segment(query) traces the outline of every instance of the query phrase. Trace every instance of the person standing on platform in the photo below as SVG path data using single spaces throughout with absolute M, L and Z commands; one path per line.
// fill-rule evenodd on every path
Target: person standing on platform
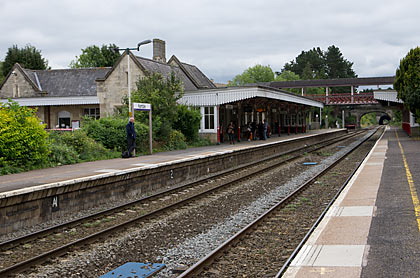
M 260 121 L 258 125 L 258 138 L 259 140 L 263 140 L 263 123 Z
M 256 140 L 257 136 L 256 137 L 257 126 L 255 121 L 254 120 L 251 124 L 252 134 L 252 139 L 255 140 Z
M 249 124 L 248 122 L 247 129 L 247 137 L 248 141 L 251 141 L 252 137 L 252 126 L 251 121 Z
M 136 142 L 135 144 L 136 135 L 134 123 L 134 117 L 130 117 L 128 124 L 126 125 L 127 137 L 128 153 L 130 158 L 132 155 L 133 150 L 135 156 L 135 152 Z
M 230 144 L 234 144 L 234 126 L 232 121 L 231 121 L 228 126 L 227 128 L 227 132 L 229 139 Z
M 264 119 L 263 130 L 263 140 L 266 140 L 267 138 L 268 124 L 267 119 Z

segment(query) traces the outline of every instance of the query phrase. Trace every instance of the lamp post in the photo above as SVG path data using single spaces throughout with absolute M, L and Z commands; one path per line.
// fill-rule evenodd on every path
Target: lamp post
M 140 46 L 143 45 L 151 43 L 151 40 L 145 40 L 143 41 L 138 43 L 136 48 L 116 48 L 112 49 L 116 52 L 122 50 L 126 52 L 127 58 L 127 80 L 128 90 L 129 108 L 129 117 L 133 116 L 132 115 L 131 98 L 131 88 L 130 81 L 131 83 L 130 76 L 130 62 L 129 51 L 131 50 L 135 50 L 139 51 Z

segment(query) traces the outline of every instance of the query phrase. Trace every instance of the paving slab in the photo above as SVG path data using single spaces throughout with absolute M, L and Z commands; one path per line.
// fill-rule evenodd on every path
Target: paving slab
M 367 258 L 367 264 L 364 266 L 360 277 L 420 277 L 420 232 L 416 217 L 413 201 L 407 177 L 407 171 L 411 172 L 414 188 L 420 193 L 420 142 L 409 137 L 405 133 L 400 130 L 390 130 L 386 134 L 389 144 L 389 148 L 387 152 L 381 181 L 375 206 L 377 207 L 376 217 L 373 217 L 368 238 L 368 244 L 370 248 Z M 408 169 L 404 166 L 403 157 L 399 145 L 400 143 L 405 155 Z
M 274 144 L 281 141 L 287 141 L 317 134 L 330 132 L 336 130 L 313 130 L 303 134 L 284 135 L 280 137 L 276 136 L 272 136 L 265 141 L 261 140 L 237 142 L 234 146 L 227 143 L 216 145 L 166 152 L 155 153 L 152 155 L 145 155 L 124 159 L 120 158 L 108 160 L 95 161 L 55 167 L 8 175 L 0 176 L 0 193 L 36 186 L 72 180 L 87 177 L 93 177 L 102 173 L 110 173 L 129 169 L 141 166 L 147 167 L 161 163 L 169 163 L 189 159 L 210 156 L 230 152 L 241 149 L 252 148 L 264 144 Z
M 388 149 L 388 143 L 386 138 L 382 137 L 376 144 L 355 174 L 307 241 L 282 277 L 303 277 L 307 278 L 316 277 L 349 277 L 353 278 L 360 277 L 363 267 L 367 262 L 367 256 L 371 247 L 367 244 L 372 221 L 377 211 L 375 205 Z
M 371 219 L 373 217 L 361 217 L 349 216 L 345 217 L 332 217 L 329 222 L 327 226 L 321 234 L 315 244 L 332 245 L 336 245 L 340 244 L 345 245 L 349 245 L 353 244 L 358 245 L 367 244 L 367 237 L 369 232 Z

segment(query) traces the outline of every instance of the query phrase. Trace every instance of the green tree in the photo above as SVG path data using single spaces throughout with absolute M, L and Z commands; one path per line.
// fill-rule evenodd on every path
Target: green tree
M 233 80 L 229 82 L 229 86 L 242 86 L 246 84 L 262 82 L 269 82 L 274 81 L 275 77 L 275 75 L 273 71 L 270 66 L 255 65 L 254 67 L 250 67 L 247 69 L 241 74 L 235 76 Z
M 328 47 L 327 51 L 323 51 L 318 47 L 307 51 L 303 51 L 292 61 L 290 63 L 286 63 L 282 71 L 289 70 L 299 75 L 303 80 L 318 79 L 354 78 L 357 76 L 352 68 L 353 63 L 346 60 L 338 47 L 333 45 Z M 350 92 L 350 87 L 335 87 L 331 89 L 331 93 L 346 93 Z M 308 92 L 316 93 L 320 89 L 311 88 Z
M 298 75 L 293 72 L 286 70 L 286 71 L 280 72 L 276 72 L 274 73 L 276 74 L 275 81 L 289 81 L 300 80 L 299 75 Z M 285 88 L 284 90 L 294 93 L 299 94 L 301 93 L 301 90 L 297 88 Z
M 20 49 L 17 45 L 13 45 L 13 46 L 9 48 L 2 66 L 3 75 L 6 76 L 14 65 L 15 63 L 19 63 L 23 67 L 27 69 L 38 70 L 43 70 L 47 69 L 48 65 L 48 61 L 44 59 L 41 55 L 41 51 L 36 49 L 35 47 L 28 44 L 24 48 Z
M 400 61 L 400 64 L 396 71 L 396 77 L 394 83 L 394 88 L 397 90 L 399 99 L 403 100 L 404 104 L 411 112 L 415 114 L 419 122 L 420 116 L 420 51 L 420 47 L 415 48 L 410 50 L 406 56 Z
M 376 112 L 372 112 L 364 115 L 363 116 L 360 120 L 360 123 L 362 127 L 372 126 L 378 124 L 376 117 Z
M 282 71 L 287 71 L 285 70 L 291 71 L 299 75 L 303 79 L 323 79 L 326 77 L 325 73 L 326 69 L 325 60 L 325 55 L 323 51 L 319 48 L 314 48 L 308 51 L 303 51 L 293 60 L 289 63 L 286 63 Z
M 338 47 L 333 45 L 328 48 L 325 54 L 326 66 L 326 74 L 328 79 L 347 78 L 353 78 L 357 77 L 357 76 L 352 68 L 353 64 L 344 58 L 341 52 Z M 331 93 L 348 93 L 351 91 L 350 87 L 331 87 Z
M 352 68 L 353 64 L 344 58 L 341 52 L 338 47 L 333 45 L 328 47 L 328 49 L 325 54 L 326 71 L 326 75 L 328 79 L 344 78 L 353 78 L 357 77 L 357 76 Z
M 41 125 L 39 120 L 36 116 L 36 110 L 25 107 L 20 107 L 18 103 L 10 101 L 8 103 L 0 104 L 0 168 L 8 166 L 19 167 L 28 167 L 46 162 L 49 152 L 48 134 L 44 129 L 46 125 Z
M 80 56 L 76 56 L 76 60 L 71 61 L 70 66 L 72 68 L 77 68 L 100 67 L 109 67 L 113 66 L 116 61 L 121 55 L 117 52 L 113 50 L 118 47 L 114 44 L 102 45 L 102 48 L 95 45 L 82 49 L 82 53 Z
M 154 73 L 149 76 L 142 78 L 137 81 L 137 90 L 131 94 L 131 102 L 146 103 L 150 103 L 152 106 L 153 121 L 157 120 L 161 124 L 158 131 L 158 135 L 162 138 L 169 138 L 173 125 L 177 118 L 177 100 L 181 98 L 183 94 L 183 89 L 182 82 L 177 78 L 173 72 L 165 79 L 160 73 Z M 139 117 L 144 117 L 141 122 L 145 122 L 147 121 L 145 113 L 141 113 Z
M 4 62 L 0 61 L 0 84 L 4 81 L 5 77 L 3 73 L 3 63 Z
M 200 127 L 201 115 L 200 111 L 194 109 L 190 109 L 185 105 L 177 105 L 177 118 L 174 123 L 173 128 L 182 132 L 185 136 L 187 140 L 191 142 L 196 140 L 198 136 L 197 132 Z
M 280 72 L 276 72 L 275 82 L 276 81 L 291 81 L 298 80 L 301 78 L 297 74 L 291 71 L 285 70 L 287 71 Z
M 293 60 L 289 63 L 286 63 L 282 71 L 289 70 L 299 75 L 303 79 L 323 79 L 346 78 L 352 78 L 357 76 L 352 68 L 353 63 L 346 60 L 338 47 L 333 45 L 328 47 L 327 51 L 323 51 L 318 47 L 307 51 L 303 51 Z

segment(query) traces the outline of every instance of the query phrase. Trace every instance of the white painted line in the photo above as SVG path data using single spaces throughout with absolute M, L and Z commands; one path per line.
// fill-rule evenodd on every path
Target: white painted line
M 107 171 L 101 174 L 93 175 L 62 181 L 39 185 L 10 191 L 6 192 L 0 193 L 0 199 L 3 199 L 19 195 L 30 193 L 47 189 L 60 187 L 77 183 L 82 182 L 90 181 L 102 178 L 108 178 L 110 177 L 128 174 L 139 170 L 143 170 L 146 168 L 150 169 L 173 164 L 176 162 L 187 161 L 191 161 L 207 156 L 200 156 L 196 158 L 188 158 L 156 164 L 140 165 L 140 167 L 125 169 L 111 172 Z M 247 146 L 242 149 L 247 149 L 259 147 L 263 145 L 271 145 L 290 141 L 294 141 L 301 138 L 309 138 L 318 136 L 322 134 L 334 133 L 341 130 L 332 130 L 332 131 L 310 134 L 312 135 L 304 135 L 284 140 L 271 142 L 270 143 L 254 145 Z M 227 150 L 219 151 L 214 153 L 214 157 L 219 154 L 234 153 L 236 150 Z M 242 148 L 237 148 L 239 150 Z
M 313 265 L 318 258 L 320 253 L 322 250 L 322 245 L 314 245 L 313 248 L 314 251 L 312 253 L 310 257 L 308 255 L 305 266 L 306 265 Z
M 155 164 L 142 163 L 138 163 L 136 164 L 132 164 L 132 166 L 144 166 L 142 167 L 147 166 L 151 166 Z
M 311 250 L 312 249 L 312 245 L 307 245 L 305 244 L 297 255 L 291 263 L 290 266 L 298 266 L 302 265 L 303 262 L 308 254 Z
M 368 166 L 381 166 L 385 163 L 383 162 L 369 162 L 365 164 Z
M 100 169 L 102 170 L 97 170 L 94 172 L 103 173 L 110 173 L 122 171 L 118 169 Z
M 332 206 L 327 212 L 325 216 L 328 217 L 335 217 L 340 215 L 343 209 L 343 207 L 336 206 Z

